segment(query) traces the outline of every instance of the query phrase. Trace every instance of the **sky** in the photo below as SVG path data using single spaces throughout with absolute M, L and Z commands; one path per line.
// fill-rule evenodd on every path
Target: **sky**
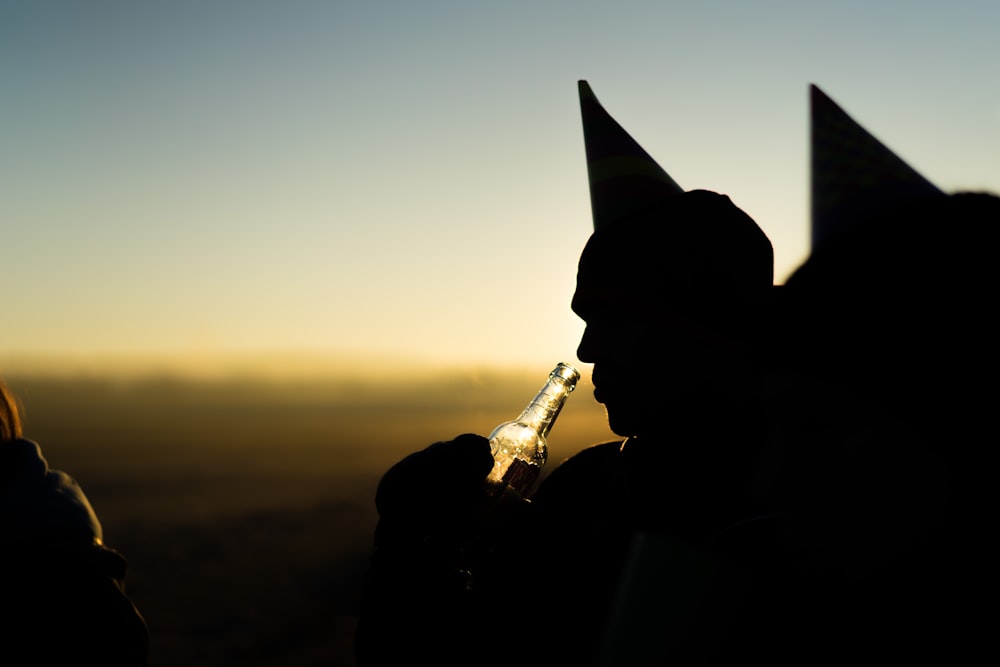
M 0 374 L 25 361 L 158 358 L 203 364 L 264 355 L 312 369 L 353 359 L 394 363 L 529 365 L 549 370 L 557 361 L 573 361 L 583 325 L 569 310 L 578 256 L 592 228 L 576 82 L 585 78 L 606 108 L 683 188 L 721 191 L 757 220 L 774 244 L 779 283 L 808 255 L 808 86 L 816 84 L 867 129 L 943 190 L 1000 190 L 999 3 L 991 1 L 716 1 L 411 1 L 107 0 L 0 0 L 0 304 Z

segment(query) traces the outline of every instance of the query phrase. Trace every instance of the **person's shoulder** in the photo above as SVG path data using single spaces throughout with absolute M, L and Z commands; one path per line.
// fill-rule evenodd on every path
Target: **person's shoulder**
M 605 488 L 616 473 L 622 441 L 605 442 L 589 446 L 561 461 L 542 482 L 533 498 L 533 502 L 546 502 L 558 497 L 575 496 L 579 494 L 592 494 L 596 485 Z
M 564 459 L 553 470 L 549 477 L 563 476 L 577 474 L 597 468 L 602 469 L 606 466 L 617 461 L 622 445 L 622 439 L 595 444 L 587 447 Z
M 85 493 L 74 477 L 63 471 L 50 468 L 37 442 L 23 438 L 18 438 L 4 443 L 0 457 L 0 517 L 5 529 L 0 538 L 0 545 L 28 542 L 62 542 L 87 545 L 100 544 L 103 538 L 101 524 Z

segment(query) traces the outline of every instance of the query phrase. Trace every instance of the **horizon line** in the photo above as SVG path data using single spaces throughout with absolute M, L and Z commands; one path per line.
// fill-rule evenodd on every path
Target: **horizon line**
M 403 379 L 417 375 L 461 373 L 517 374 L 538 372 L 546 363 L 528 359 L 516 362 L 482 359 L 438 359 L 427 356 L 394 352 L 314 350 L 231 350 L 222 352 L 178 351 L 80 352 L 29 352 L 17 351 L 0 353 L 0 379 L 19 376 L 77 379 L 88 377 L 104 377 L 130 379 L 165 378 L 215 380 L 237 379 L 286 380 L 324 380 L 399 377 Z M 575 358 L 567 360 L 553 359 L 552 366 L 561 361 L 580 367 L 580 363 Z

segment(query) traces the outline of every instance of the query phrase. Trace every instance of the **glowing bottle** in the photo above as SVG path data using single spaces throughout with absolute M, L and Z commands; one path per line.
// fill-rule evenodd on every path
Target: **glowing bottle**
M 549 376 L 548 380 L 538 393 L 516 419 L 498 425 L 489 436 L 492 452 L 495 462 L 493 469 L 487 478 L 487 484 L 497 488 L 498 493 L 506 493 L 508 489 L 515 491 L 523 498 L 527 498 L 534 486 L 547 459 L 548 452 L 546 439 L 568 396 L 575 388 L 580 378 L 580 372 L 569 364 L 559 363 Z

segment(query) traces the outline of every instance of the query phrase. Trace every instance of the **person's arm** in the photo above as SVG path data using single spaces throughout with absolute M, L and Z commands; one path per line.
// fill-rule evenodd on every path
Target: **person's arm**
M 438 442 L 399 461 L 385 473 L 374 498 L 379 515 L 372 554 L 364 588 L 354 648 L 359 664 L 365 667 L 418 663 L 437 664 L 483 664 L 490 647 L 484 645 L 492 608 L 476 585 L 477 569 L 488 566 L 489 530 L 493 517 L 486 517 L 484 480 L 494 464 L 487 438 L 467 433 L 447 442 Z

